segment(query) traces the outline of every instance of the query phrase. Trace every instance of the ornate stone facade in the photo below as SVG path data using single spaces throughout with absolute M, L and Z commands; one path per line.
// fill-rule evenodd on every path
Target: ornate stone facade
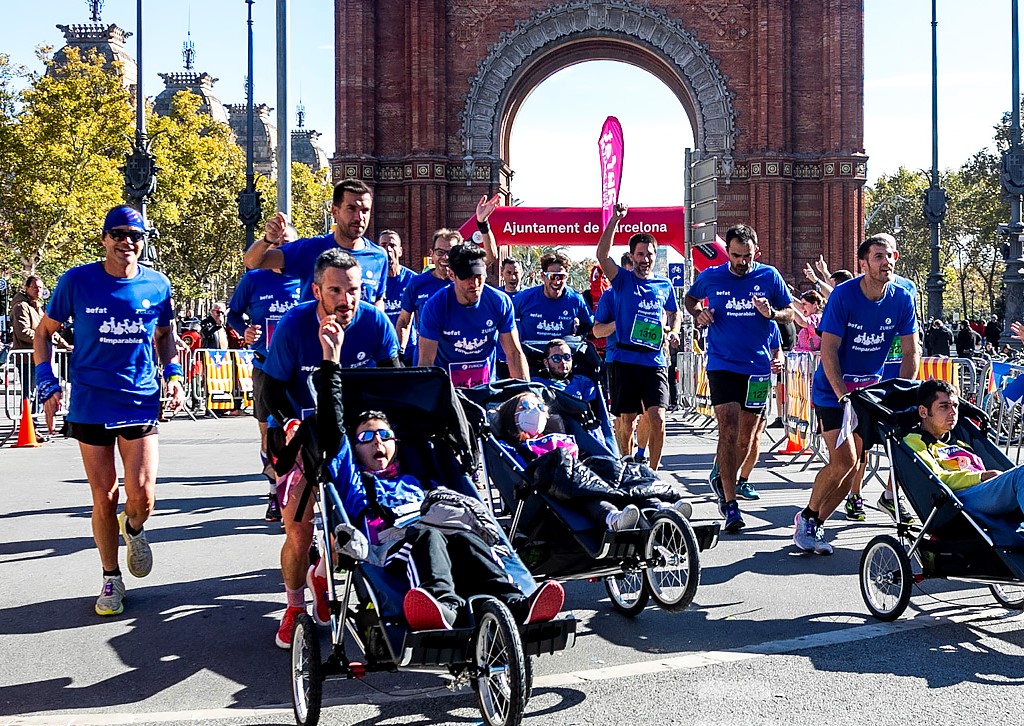
M 354 175 L 375 187 L 374 228 L 392 227 L 402 232 L 409 261 L 422 258 L 434 226 L 462 224 L 482 193 L 509 192 L 508 141 L 515 115 L 526 96 L 549 75 L 572 64 L 591 59 L 621 60 L 644 68 L 662 80 L 681 101 L 702 151 L 719 156 L 720 226 L 747 221 L 758 230 L 765 259 L 794 279 L 804 263 L 823 253 L 833 267 L 853 267 L 855 247 L 862 237 L 862 189 L 867 175 L 863 144 L 863 10 L 861 0 L 832 0 L 827 3 L 794 3 L 787 0 L 462 0 L 436 0 L 426 3 L 373 0 L 336 0 L 336 148 L 331 167 L 335 179 Z M 663 159 L 629 161 L 656 169 Z
M 122 29 L 115 24 L 108 25 L 98 23 L 59 25 L 55 26 L 64 33 L 67 44 L 54 54 L 54 62 L 59 65 L 65 61 L 67 47 L 76 47 L 83 53 L 88 50 L 96 50 L 107 60 L 108 68 L 115 60 L 120 62 L 123 83 L 134 100 L 137 81 L 137 66 L 134 58 L 125 47 L 125 40 L 133 34 Z
M 208 74 L 188 70 L 183 72 L 169 73 L 159 73 L 165 84 L 165 88 L 154 100 L 153 108 L 156 113 L 165 116 L 169 114 L 173 97 L 177 92 L 188 91 L 199 96 L 202 101 L 198 111 L 210 115 L 213 120 L 222 123 L 229 124 L 229 119 L 227 110 L 218 98 L 213 94 L 213 85 L 218 79 L 214 78 Z
M 273 109 L 265 104 L 255 104 L 254 109 L 254 169 L 256 173 L 275 179 L 277 171 L 277 128 L 271 121 Z M 227 104 L 226 108 L 229 116 L 229 124 L 235 136 L 236 142 L 245 152 L 248 138 L 247 127 L 247 104 Z

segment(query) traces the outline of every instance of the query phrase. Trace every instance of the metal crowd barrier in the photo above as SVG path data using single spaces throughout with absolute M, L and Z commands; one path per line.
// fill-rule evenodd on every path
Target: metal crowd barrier
M 184 374 L 183 386 L 186 394 L 185 413 L 193 418 L 209 414 L 213 416 L 236 410 L 251 412 L 253 404 L 253 386 L 252 382 L 253 352 L 248 350 L 201 349 L 178 351 Z
M 2 387 L 4 417 L 15 424 L 12 430 L 0 444 L 6 443 L 6 439 L 17 432 L 21 417 L 24 400 L 28 399 L 31 414 L 35 417 L 43 417 L 43 408 L 36 401 L 35 392 L 33 351 L 29 349 L 8 351 L 3 364 L 0 368 L 0 383 Z M 70 351 L 54 349 L 51 360 L 54 372 L 64 389 L 64 405 L 68 400 L 69 388 L 68 369 L 70 357 Z M 63 425 L 64 410 L 58 412 L 55 421 L 55 429 L 59 430 Z M 37 421 L 37 428 L 42 421 Z

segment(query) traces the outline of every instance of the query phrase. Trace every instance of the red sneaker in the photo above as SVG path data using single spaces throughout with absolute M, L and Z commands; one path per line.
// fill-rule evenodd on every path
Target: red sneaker
M 403 612 L 411 630 L 450 630 L 454 621 L 454 613 L 448 608 L 443 605 L 426 590 L 419 588 L 413 588 L 406 593 L 403 602 Z
M 282 617 L 280 625 L 275 638 L 275 642 L 278 647 L 284 649 L 290 649 L 292 641 L 295 620 L 298 615 L 305 612 L 305 607 L 294 607 L 288 606 Z
M 564 602 L 564 590 L 560 583 L 554 580 L 547 580 L 539 586 L 529 598 L 529 610 L 523 623 L 527 624 L 551 620 L 560 612 Z
M 331 611 L 328 603 L 327 584 L 327 578 L 315 574 L 315 565 L 311 565 L 307 571 L 306 582 L 308 588 L 313 598 L 312 617 L 317 624 L 326 626 L 331 624 Z

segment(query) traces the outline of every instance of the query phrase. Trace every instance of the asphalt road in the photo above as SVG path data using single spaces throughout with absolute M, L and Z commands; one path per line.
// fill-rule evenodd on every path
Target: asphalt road
M 870 509 L 867 523 L 832 522 L 837 554 L 825 557 L 796 553 L 791 540 L 793 512 L 805 503 L 813 471 L 766 453 L 755 475 L 763 499 L 743 506 L 749 527 L 702 554 L 702 584 L 691 607 L 671 615 L 652 606 L 633 621 L 611 611 L 601 584 L 580 582 L 567 585 L 567 605 L 581 622 L 575 649 L 537 661 L 535 697 L 528 706 L 526 724 L 907 724 L 1024 723 L 1024 618 L 996 607 L 986 588 L 927 581 L 916 592 L 906 616 L 889 625 L 870 619 L 859 595 L 856 573 L 861 552 L 869 538 L 890 528 L 886 516 Z M 123 616 L 99 619 L 92 611 L 101 575 L 89 528 L 89 496 L 75 442 L 57 439 L 36 450 L 0 449 L 3 533 L 0 550 L 0 724 L 125 724 L 129 723 L 292 724 L 287 655 L 272 643 L 284 599 L 278 566 L 280 525 L 264 522 L 254 421 L 248 418 L 190 421 L 180 418 L 162 426 L 157 512 L 148 526 L 157 564 L 144 581 L 126 576 L 128 598 Z M 451 694 L 437 676 L 407 673 L 325 683 L 324 724 L 479 723 L 470 691 Z M 692 491 L 696 519 L 715 515 L 705 477 L 713 455 L 714 434 L 673 419 L 664 469 Z M 866 496 L 877 499 L 881 485 L 872 482 Z

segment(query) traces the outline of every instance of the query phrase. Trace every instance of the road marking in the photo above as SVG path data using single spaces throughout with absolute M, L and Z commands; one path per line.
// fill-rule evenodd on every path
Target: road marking
M 700 668 L 798 652 L 819 647 L 838 645 L 951 624 L 984 623 L 989 628 L 1010 624 L 1007 618 L 1014 617 L 1002 608 L 982 607 L 940 615 L 923 614 L 889 623 L 873 623 L 789 639 L 773 641 L 721 651 L 702 651 L 674 657 L 538 677 L 534 681 L 534 689 L 578 686 L 593 682 Z M 0 720 L 0 726 L 118 726 L 122 724 L 193 722 L 268 717 L 272 716 L 291 717 L 292 709 L 288 704 L 270 704 L 265 707 L 241 709 L 229 708 L 153 713 L 81 713 L 62 715 L 23 716 Z M 345 706 L 371 706 L 402 701 L 441 698 L 468 694 L 467 690 L 453 692 L 442 686 L 435 689 L 406 692 L 362 692 L 358 695 L 342 698 L 324 698 L 322 707 Z

